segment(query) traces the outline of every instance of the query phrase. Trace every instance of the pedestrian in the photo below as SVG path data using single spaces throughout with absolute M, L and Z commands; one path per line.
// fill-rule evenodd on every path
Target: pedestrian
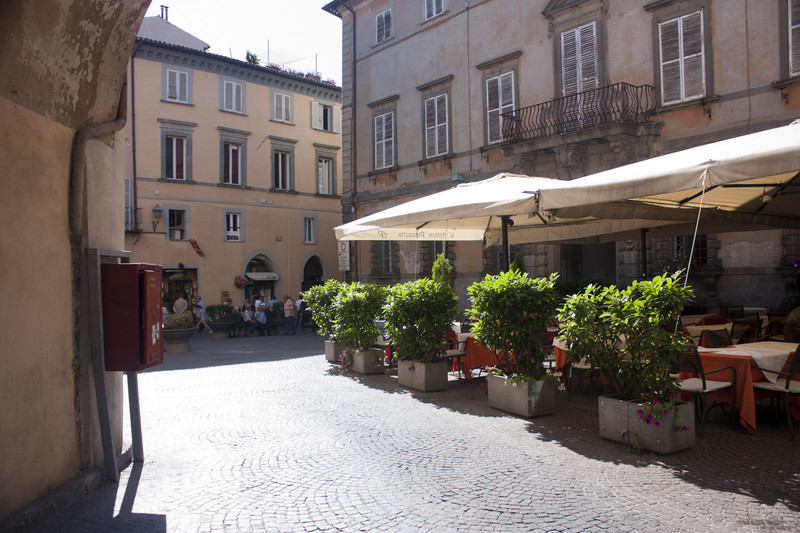
M 284 295 L 284 335 L 295 335 L 296 333 L 294 312 L 295 308 L 295 304 L 294 303 L 289 295 Z
M 207 329 L 209 333 L 213 333 L 211 329 L 206 322 L 205 305 L 203 301 L 201 296 L 198 295 L 198 299 L 195 305 L 195 315 L 197 320 L 198 328 L 197 332 L 201 332 L 205 329 Z
M 245 335 L 251 338 L 256 327 L 256 323 L 252 313 L 251 308 L 249 302 L 245 301 L 243 308 L 242 317 L 245 329 Z
M 185 293 L 181 292 L 178 299 L 174 302 L 173 307 L 173 311 L 177 314 L 179 314 L 187 311 L 188 307 L 188 303 L 185 297 Z
M 229 337 L 235 337 L 240 336 L 243 329 L 243 321 L 239 306 L 233 306 L 232 316 L 233 324 L 229 331 Z
M 255 319 L 257 324 L 257 328 L 260 336 L 271 336 L 271 329 L 269 323 L 269 318 L 267 313 L 265 313 L 266 305 L 263 303 L 261 303 L 255 315 Z
M 302 318 L 302 303 L 303 305 L 302 292 L 295 301 L 295 325 L 296 327 L 300 325 Z

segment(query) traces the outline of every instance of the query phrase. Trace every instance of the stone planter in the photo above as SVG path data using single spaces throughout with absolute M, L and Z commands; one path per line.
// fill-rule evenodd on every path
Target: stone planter
M 659 426 L 648 424 L 640 420 L 637 411 L 642 407 L 640 402 L 624 400 L 613 396 L 600 396 L 598 400 L 600 436 L 610 440 L 645 449 L 661 454 L 668 454 L 693 447 L 695 443 L 694 409 L 692 403 L 683 403 L 678 406 L 681 424 L 690 427 L 687 431 L 674 431 L 674 413 L 663 417 Z
M 423 363 L 404 360 L 398 361 L 398 381 L 400 385 L 424 392 L 439 391 L 446 389 L 448 380 L 448 365 L 446 361 Z
M 532 381 L 518 381 L 514 383 L 509 383 L 505 376 L 487 375 L 488 391 L 488 406 L 527 418 L 552 414 L 555 409 L 555 396 L 557 385 L 555 381 L 548 380 Z
M 229 338 L 229 333 L 230 329 L 234 326 L 234 322 L 222 322 L 218 323 L 210 322 L 206 322 L 212 331 L 212 338 L 216 340 L 221 340 Z
M 358 373 L 365 374 L 384 374 L 384 364 L 383 360 L 384 356 L 383 352 L 379 350 L 367 350 L 365 351 L 357 350 L 353 352 L 351 370 Z
M 342 353 L 346 347 L 345 343 L 329 340 L 324 341 L 326 361 L 338 364 L 341 362 L 340 357 Z
M 163 339 L 166 343 L 165 351 L 168 353 L 186 353 L 190 352 L 189 338 L 196 332 L 196 327 L 189 327 L 191 328 L 169 329 L 162 329 L 162 335 Z

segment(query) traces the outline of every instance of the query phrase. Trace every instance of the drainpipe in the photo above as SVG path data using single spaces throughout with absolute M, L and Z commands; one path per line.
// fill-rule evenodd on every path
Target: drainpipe
M 89 140 L 117 132 L 125 126 L 127 114 L 127 75 L 121 88 L 116 120 L 81 128 L 76 132 L 72 145 L 69 200 L 69 224 L 72 260 L 73 332 L 73 372 L 75 383 L 75 397 L 78 457 L 82 468 L 93 468 L 91 453 L 85 452 L 84 445 L 92 437 L 84 433 L 83 414 L 89 414 L 88 394 L 89 376 L 93 374 L 95 381 L 95 392 L 100 406 L 99 395 L 105 395 L 105 386 L 102 366 L 98 367 L 92 360 L 92 342 L 89 310 L 93 279 L 89 279 L 90 266 L 87 253 L 88 229 L 86 199 L 87 192 L 86 173 L 86 148 Z M 109 413 L 99 413 L 106 475 L 113 479 L 119 479 L 113 447 Z M 98 379 L 104 381 L 100 385 Z
M 136 222 L 136 216 L 138 208 L 137 177 L 136 139 L 135 116 L 135 57 L 143 42 L 139 41 L 136 45 L 131 56 L 131 76 L 130 80 L 131 98 L 131 111 L 130 115 L 131 125 L 131 142 L 132 170 L 131 185 L 132 207 L 133 211 L 132 216 L 134 223 Z

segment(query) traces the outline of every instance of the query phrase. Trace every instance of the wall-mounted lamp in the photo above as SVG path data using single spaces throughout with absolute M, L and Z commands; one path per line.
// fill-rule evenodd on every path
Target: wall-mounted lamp
M 157 228 L 159 222 L 162 217 L 163 213 L 163 209 L 157 203 L 152 211 L 153 217 L 152 225 L 153 227 L 153 231 L 155 232 Z

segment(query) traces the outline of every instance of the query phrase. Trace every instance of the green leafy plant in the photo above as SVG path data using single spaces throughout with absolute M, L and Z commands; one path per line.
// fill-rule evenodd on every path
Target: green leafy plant
M 565 338 L 569 347 L 570 358 L 574 361 L 584 358 L 602 372 L 607 384 L 619 397 L 629 400 L 641 400 L 643 405 L 641 418 L 649 423 L 659 422 L 665 410 L 672 412 L 679 400 L 676 394 L 676 379 L 670 377 L 670 368 L 685 347 L 685 339 L 675 331 L 675 325 L 685 304 L 693 298 L 693 289 L 682 284 L 683 270 L 670 275 L 658 276 L 650 280 L 633 283 L 625 289 L 590 285 L 583 292 L 570 296 L 559 310 L 558 317 L 563 326 L 560 334 Z
M 312 287 L 303 293 L 302 297 L 312 312 L 312 319 L 319 328 L 320 334 L 328 337 L 332 340 L 339 340 L 334 337 L 336 323 L 338 316 L 335 310 L 335 300 L 343 284 L 336 279 L 330 279 L 324 284 Z
M 522 256 L 518 253 L 517 253 L 510 264 L 508 270 L 511 271 L 516 270 L 520 272 L 525 272 L 524 263 Z
M 500 273 L 496 276 L 487 275 L 484 280 L 474 283 L 467 289 L 471 303 L 468 313 L 473 321 L 472 331 L 477 340 L 494 351 L 498 362 L 497 368 L 507 377 L 517 379 L 542 379 L 546 374 L 543 362 L 549 348 L 546 344 L 546 328 L 549 320 L 555 313 L 559 301 L 553 287 L 558 274 L 553 274 L 546 278 L 530 278 L 527 273 L 514 270 Z
M 189 310 L 182 313 L 172 314 L 167 317 L 164 328 L 167 329 L 180 329 L 193 328 L 195 325 L 194 321 L 195 319 L 194 315 Z
M 351 349 L 369 349 L 376 339 L 380 332 L 374 321 L 381 319 L 382 311 L 386 295 L 386 288 L 378 285 L 354 282 L 342 284 L 334 300 L 333 312 L 336 313 L 337 318 L 334 324 L 333 334 L 338 341 L 345 342 Z
M 222 304 L 206 305 L 206 322 L 221 323 L 233 322 L 233 306 Z
M 432 266 L 432 270 L 431 279 L 444 284 L 450 284 L 453 268 L 449 260 L 445 256 L 444 254 L 438 254 L 438 255 Z
M 383 310 L 386 323 L 386 329 L 396 348 L 397 359 L 419 362 L 438 362 L 444 351 L 443 340 L 450 324 L 457 314 L 457 295 L 447 281 L 443 282 L 423 278 L 418 280 L 394 286 L 389 289 Z

